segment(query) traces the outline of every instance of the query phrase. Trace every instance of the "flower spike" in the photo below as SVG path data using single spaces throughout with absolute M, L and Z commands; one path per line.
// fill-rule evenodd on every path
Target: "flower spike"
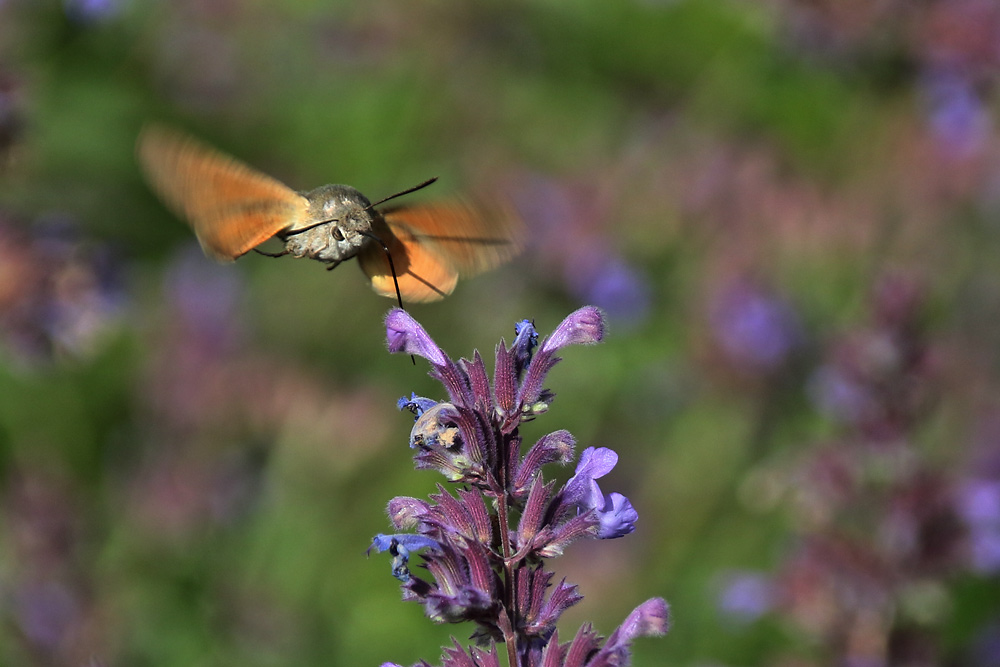
M 589 305 L 572 313 L 539 345 L 534 323 L 527 319 L 515 324 L 515 337 L 509 349 L 502 339 L 497 346 L 492 383 L 480 353 L 453 362 L 410 315 L 396 308 L 385 318 L 389 350 L 427 357 L 432 366 L 430 375 L 444 384 L 448 398 L 439 402 L 413 394 L 398 401 L 398 406 L 415 414 L 409 442 L 417 469 L 438 470 L 448 482 L 463 484 L 453 492 L 440 483 L 427 500 L 398 496 L 387 505 L 390 521 L 401 534 L 375 536 L 370 550 L 390 552 L 393 576 L 400 582 L 404 600 L 421 602 L 428 617 L 438 623 L 472 622 L 477 627 L 470 637 L 478 646 L 466 649 L 456 642 L 443 650 L 443 667 L 499 667 L 498 644 L 504 643 L 509 667 L 596 667 L 628 664 L 631 642 L 638 636 L 661 634 L 668 628 L 669 612 L 666 602 L 656 597 L 638 606 L 606 642 L 588 625 L 583 626 L 572 641 L 560 646 L 556 625 L 563 612 L 583 599 L 576 586 L 563 580 L 552 586 L 553 572 L 546 568 L 548 561 L 582 538 L 614 539 L 635 531 L 638 514 L 628 498 L 620 493 L 604 494 L 597 480 L 611 473 L 618 461 L 618 453 L 604 446 L 583 449 L 573 475 L 561 488 L 542 475 L 546 464 L 569 464 L 574 458 L 575 438 L 565 429 L 548 433 L 523 452 L 519 425 L 545 412 L 555 395 L 544 386 L 546 375 L 560 360 L 556 353 L 566 345 L 599 343 L 606 333 L 602 311 Z M 409 558 L 418 549 L 429 577 L 426 581 L 410 573 Z

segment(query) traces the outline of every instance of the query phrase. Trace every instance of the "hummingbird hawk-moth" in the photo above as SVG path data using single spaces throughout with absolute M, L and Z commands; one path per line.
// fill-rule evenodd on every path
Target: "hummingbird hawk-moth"
M 178 130 L 152 124 L 142 131 L 137 142 L 137 155 L 149 183 L 170 209 L 190 223 L 206 255 L 228 263 L 252 250 L 271 256 L 289 256 L 319 260 L 330 269 L 355 256 L 377 294 L 409 302 L 431 302 L 451 294 L 459 277 L 468 277 L 496 267 L 517 255 L 523 249 L 524 225 L 510 204 L 498 198 L 491 201 L 456 200 L 375 208 L 389 200 L 429 185 L 434 179 L 374 203 L 352 186 L 326 185 L 301 193 Z M 256 247 L 274 237 L 285 243 L 283 252 L 267 254 Z

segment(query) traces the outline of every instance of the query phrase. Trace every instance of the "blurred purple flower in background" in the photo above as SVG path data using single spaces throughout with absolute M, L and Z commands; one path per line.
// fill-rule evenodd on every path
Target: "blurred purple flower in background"
M 240 274 L 206 258 L 199 247 L 193 244 L 175 254 L 165 274 L 164 288 L 168 301 L 175 309 L 177 318 L 172 322 L 181 328 L 185 335 L 193 336 L 197 344 L 192 346 L 211 354 L 218 355 L 233 349 L 243 340 L 244 328 L 242 305 L 244 287 Z
M 955 486 L 954 475 L 916 444 L 924 427 L 934 419 L 933 407 L 942 388 L 932 344 L 921 321 L 927 298 L 920 282 L 900 274 L 886 274 L 876 281 L 870 293 L 869 322 L 833 336 L 807 388 L 818 408 L 837 424 L 836 435 L 804 448 L 788 482 L 799 537 L 770 579 L 733 577 L 719 601 L 721 613 L 750 620 L 769 612 L 780 616 L 807 632 L 838 664 L 938 664 L 943 651 L 937 630 L 946 620 L 951 599 L 945 580 L 965 567 L 968 547 L 975 553 L 976 542 L 961 523 L 994 527 L 1000 514 L 1000 490 L 988 485 Z
M 100 22 L 112 18 L 120 12 L 126 0 L 64 0 L 66 14 L 70 19 L 83 23 Z
M 878 441 L 891 440 L 912 427 L 933 401 L 931 387 L 937 371 L 934 349 L 924 341 L 920 328 L 919 315 L 924 293 L 918 282 L 901 275 L 888 274 L 877 281 L 871 295 L 871 325 L 842 334 L 831 341 L 824 361 L 812 375 L 807 390 L 817 409 L 830 418 L 858 429 L 863 436 Z
M 802 342 L 803 333 L 796 313 L 786 301 L 756 285 L 752 280 L 736 279 L 728 282 L 711 296 L 708 307 L 711 332 L 721 351 L 732 364 L 750 374 L 770 373 L 777 370 L 788 361 L 791 355 Z
M 1000 573 L 1000 450 L 997 439 L 997 415 L 990 414 L 980 420 L 972 445 L 972 451 L 968 464 L 968 472 L 960 482 L 955 495 L 956 510 L 968 533 L 967 557 L 971 568 L 982 576 L 993 576 Z
M 14 361 L 28 366 L 63 356 L 84 358 L 94 354 L 100 347 L 101 341 L 116 328 L 124 307 L 124 290 L 118 275 L 118 267 L 108 248 L 82 239 L 76 231 L 74 222 L 68 218 L 56 217 L 39 220 L 31 229 L 5 218 L 0 212 L 0 335 Z
M 592 303 L 603 310 L 614 323 L 629 326 L 639 326 L 648 318 L 652 295 L 652 289 L 642 270 L 631 264 L 621 256 L 614 234 L 609 232 L 617 222 L 614 211 L 591 190 L 539 176 L 531 174 L 518 189 L 518 209 L 533 228 L 533 245 L 542 262 L 568 291 L 580 301 Z
M 80 620 L 80 606 L 73 593 L 62 584 L 52 580 L 25 583 L 13 592 L 13 612 L 18 624 L 29 642 L 47 651 L 57 652 L 71 641 L 74 629 Z
M 718 608 L 724 617 L 740 624 L 750 623 L 773 610 L 776 602 L 776 595 L 772 578 L 764 573 L 744 571 L 728 573 L 722 577 L 719 583 L 720 589 L 717 599 Z
M 865 386 L 856 381 L 836 365 L 824 364 L 813 373 L 809 380 L 807 392 L 818 410 L 829 418 L 840 422 L 852 424 L 862 422 L 874 409 L 874 398 Z
M 586 253 L 575 258 L 566 265 L 566 284 L 572 288 L 575 296 L 584 302 L 593 303 L 604 310 L 612 321 L 631 326 L 638 325 L 646 320 L 651 303 L 652 291 L 648 281 L 640 270 L 630 265 L 615 255 L 594 257 Z
M 922 86 L 926 101 L 929 127 L 946 155 L 958 159 L 967 159 L 978 156 L 987 150 L 993 127 L 991 113 L 968 79 L 954 72 L 932 72 L 923 77 Z
M 30 664 L 74 665 L 107 648 L 92 576 L 91 547 L 85 510 L 87 498 L 79 487 L 67 478 L 52 471 L 26 467 L 7 471 L 0 501 L 0 536 L 9 557 L 4 567 L 4 580 L 0 588 L 0 619 L 19 629 L 20 644 L 36 660 Z

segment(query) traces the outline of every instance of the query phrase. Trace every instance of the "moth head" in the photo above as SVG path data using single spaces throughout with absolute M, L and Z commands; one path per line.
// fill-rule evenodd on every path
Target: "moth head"
M 354 188 L 346 185 L 326 185 L 315 189 L 306 194 L 309 204 L 309 217 L 313 224 L 331 222 L 330 232 L 336 242 L 360 243 L 361 237 L 371 230 L 374 214 L 369 200 L 360 192 Z

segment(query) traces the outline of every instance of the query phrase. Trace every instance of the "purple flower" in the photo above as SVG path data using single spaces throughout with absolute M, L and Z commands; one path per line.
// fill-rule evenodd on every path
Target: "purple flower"
M 970 546 L 969 562 L 973 570 L 981 574 L 990 575 L 1000 572 L 1000 527 L 981 527 L 972 530 L 969 538 Z
M 958 511 L 960 515 L 967 524 L 975 526 L 993 525 L 1000 527 L 1000 481 L 981 479 L 968 481 L 960 490 Z
M 427 548 L 434 549 L 440 549 L 440 545 L 436 541 L 421 535 L 404 534 L 394 535 L 377 534 L 365 554 L 370 554 L 373 549 L 377 553 L 388 551 L 392 557 L 391 567 L 392 575 L 405 584 L 411 580 L 411 575 L 408 568 L 410 553 L 415 550 Z
M 422 535 L 404 534 L 390 535 L 378 534 L 373 539 L 372 543 L 366 553 L 373 551 L 380 553 L 394 548 L 405 549 L 410 552 L 425 548 L 439 548 L 438 542 Z
M 67 15 L 72 19 L 85 23 L 102 21 L 112 17 L 121 11 L 121 4 L 120 0 L 65 0 L 66 10 Z
M 6 296 L 0 304 L 0 340 L 13 353 L 14 361 L 29 366 L 54 359 L 64 354 L 79 358 L 93 354 L 118 322 L 124 302 L 123 291 L 112 254 L 105 248 L 86 243 L 74 225 L 74 220 L 59 216 L 51 219 L 41 219 L 31 226 L 27 224 L 14 225 L 0 220 L 0 265 L 5 267 L 0 288 Z
M 718 607 L 725 616 L 740 623 L 746 623 L 754 621 L 771 610 L 775 602 L 775 596 L 774 585 L 770 578 L 760 573 L 748 572 L 731 573 L 724 579 L 721 592 L 718 598 Z
M 426 332 L 406 311 L 397 308 L 391 310 L 385 320 L 389 352 L 403 352 L 425 358 L 436 366 L 444 366 L 446 357 Z
M 624 622 L 615 630 L 599 653 L 607 655 L 613 652 L 621 656 L 621 660 L 613 662 L 609 660 L 608 664 L 627 664 L 627 654 L 621 655 L 622 651 L 636 638 L 643 636 L 659 636 L 664 634 L 669 630 L 670 622 L 669 605 L 663 600 L 659 598 L 652 598 L 643 603 L 631 612 Z M 588 665 L 595 664 L 591 660 Z
M 592 305 L 580 309 L 568 316 L 542 344 L 541 352 L 553 352 L 563 347 L 574 344 L 594 344 L 602 341 L 604 336 L 604 319 L 600 310 Z
M 565 501 L 574 504 L 582 511 L 594 510 L 600 522 L 597 537 L 601 539 L 611 539 L 621 537 L 634 531 L 638 515 L 627 498 L 619 493 L 611 493 L 609 497 L 603 494 L 596 480 L 610 472 L 617 465 L 618 455 L 612 449 L 589 447 L 582 453 L 574 476 L 567 482 L 564 493 Z
M 29 641 L 39 647 L 49 650 L 56 650 L 66 641 L 69 634 L 75 630 L 74 626 L 81 621 L 79 603 L 67 587 L 56 581 L 44 581 L 25 585 L 14 591 L 14 605 L 15 617 L 20 628 Z
M 606 311 L 613 322 L 634 325 L 643 322 L 648 314 L 651 300 L 650 287 L 647 280 L 636 270 L 618 258 L 611 258 L 603 261 L 589 278 L 586 290 L 588 300 L 596 304 Z
M 596 480 L 613 470 L 619 457 L 611 448 L 585 448 L 573 476 L 561 489 L 544 479 L 543 466 L 572 462 L 576 439 L 564 429 L 549 433 L 524 450 L 518 426 L 544 412 L 553 395 L 543 384 L 549 370 L 560 360 L 554 354 L 566 345 L 599 343 L 604 337 L 604 316 L 598 308 L 584 307 L 569 315 L 539 347 L 533 322 L 518 322 L 512 346 L 500 340 L 492 381 L 478 352 L 469 359 L 451 360 L 416 321 L 401 310 L 392 310 L 386 320 L 389 350 L 423 356 L 431 362 L 431 375 L 443 383 L 449 399 L 439 402 L 413 395 L 397 403 L 417 415 L 409 440 L 417 469 L 435 469 L 449 481 L 463 484 L 453 495 L 443 485 L 426 500 L 400 496 L 388 503 L 388 515 L 395 529 L 410 533 L 375 536 L 371 549 L 391 554 L 393 576 L 400 582 L 404 599 L 421 602 L 428 617 L 438 623 L 472 621 L 477 628 L 472 637 L 480 647 L 466 651 L 459 645 L 445 649 L 444 664 L 452 667 L 499 666 L 496 643 L 505 643 L 509 665 L 589 666 L 626 664 L 634 637 L 666 632 L 668 617 L 667 603 L 657 597 L 639 606 L 605 643 L 586 625 L 568 646 L 558 644 L 557 622 L 563 612 L 583 600 L 576 587 L 562 580 L 553 586 L 553 574 L 544 564 L 583 537 L 616 538 L 634 532 L 637 513 L 627 498 L 619 493 L 603 494 Z M 414 575 L 408 564 L 413 551 L 418 548 L 427 577 Z
M 1000 571 L 1000 482 L 992 479 L 974 479 L 967 482 L 959 489 L 957 512 L 968 528 L 969 561 L 973 570 L 983 574 L 992 574 Z
M 966 77 L 952 72 L 935 72 L 924 79 L 924 90 L 928 106 L 928 123 L 933 134 L 947 153 L 959 159 L 971 158 L 985 150 L 992 130 L 991 116 L 989 110 Z
M 794 312 L 787 303 L 748 282 L 736 282 L 729 285 L 713 298 L 710 308 L 710 318 L 712 331 L 722 351 L 731 362 L 752 371 L 772 371 L 785 362 L 798 344 L 801 336 L 799 324 Z
M 594 344 L 603 341 L 605 329 L 604 317 L 600 309 L 593 306 L 589 306 L 578 309 L 565 318 L 551 335 L 546 338 L 526 369 L 514 401 L 514 396 L 503 395 L 504 400 L 498 399 L 499 407 L 506 416 L 529 418 L 545 412 L 553 397 L 542 385 L 547 374 L 561 359 L 554 354 L 561 348 L 575 344 Z M 497 377 L 498 387 L 508 388 L 514 384 L 512 375 L 519 375 L 519 369 L 514 365 L 503 364 L 507 377 Z M 501 358 L 498 351 L 497 369 L 499 374 L 501 367 Z M 518 415 L 511 409 L 516 401 Z
M 815 371 L 809 381 L 807 391 L 811 399 L 821 412 L 829 417 L 848 424 L 856 424 L 867 418 L 875 408 L 875 398 L 868 389 L 836 365 L 827 364 L 822 366 Z
M 438 402 L 431 399 L 420 397 L 411 392 L 411 398 L 401 397 L 397 402 L 397 406 L 399 410 L 408 410 L 418 418 L 427 410 L 436 405 Z

